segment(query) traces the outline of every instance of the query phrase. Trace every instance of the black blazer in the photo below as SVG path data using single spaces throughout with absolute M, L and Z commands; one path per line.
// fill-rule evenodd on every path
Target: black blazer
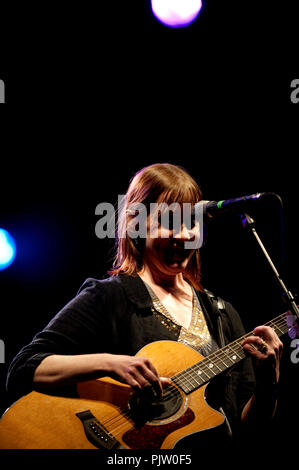
M 82 354 L 106 352 L 117 354 L 135 355 L 142 347 L 151 342 L 161 340 L 177 340 L 180 332 L 180 325 L 170 329 L 165 327 L 151 309 L 152 300 L 145 285 L 139 276 L 121 275 L 102 280 L 90 278 L 86 280 L 75 297 L 56 315 L 44 329 L 35 336 L 29 345 L 23 347 L 10 364 L 7 379 L 7 389 L 12 401 L 33 390 L 33 376 L 36 368 L 44 358 L 52 354 Z M 251 360 L 247 358 L 237 365 L 230 374 L 213 380 L 208 388 L 212 406 L 223 408 L 233 428 L 238 423 L 242 409 L 254 391 L 255 381 Z M 241 336 L 245 333 L 240 317 L 231 304 L 223 301 L 224 309 L 221 313 L 221 318 L 224 340 L 226 344 Z M 196 291 L 211 334 L 218 344 L 220 344 L 219 326 L 217 322 L 218 312 L 209 294 Z

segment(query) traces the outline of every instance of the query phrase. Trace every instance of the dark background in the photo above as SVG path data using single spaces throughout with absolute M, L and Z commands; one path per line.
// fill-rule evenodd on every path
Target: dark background
M 7 105 L 2 107 L 1 142 L 0 226 L 10 231 L 16 239 L 18 254 L 13 265 L 0 273 L 1 305 L 0 337 L 5 343 L 5 364 L 0 364 L 1 412 L 11 403 L 5 392 L 5 378 L 8 365 L 16 353 L 74 296 L 86 277 L 102 278 L 111 265 L 113 242 L 96 238 L 94 228 L 96 223 L 95 208 L 99 202 L 116 203 L 118 194 L 125 194 L 130 178 L 143 166 L 157 162 L 171 162 L 185 167 L 200 184 L 205 199 L 216 200 L 269 191 L 280 194 L 284 205 L 282 221 L 278 204 L 273 200 L 256 209 L 257 228 L 272 258 L 291 291 L 297 291 L 297 214 L 298 106 L 290 101 L 290 82 L 298 76 L 298 53 L 297 12 L 294 2 L 282 3 L 266 1 L 255 4 L 246 2 L 207 0 L 197 20 L 187 28 L 175 29 L 165 27 L 152 16 L 148 1 L 132 1 L 106 5 L 79 4 L 65 7 L 51 5 L 37 9 L 26 5 L 26 11 L 18 10 L 13 29 L 5 33 L 6 47 L 3 54 L 1 78 L 5 80 Z M 271 272 L 256 243 L 242 228 L 238 216 L 230 216 L 210 226 L 208 242 L 202 250 L 203 285 L 231 302 L 238 310 L 248 330 L 286 310 Z M 278 414 L 277 437 L 289 435 L 290 443 L 294 441 L 293 425 L 298 417 L 297 402 L 298 366 L 290 362 L 290 340 L 285 336 L 281 386 L 282 399 Z

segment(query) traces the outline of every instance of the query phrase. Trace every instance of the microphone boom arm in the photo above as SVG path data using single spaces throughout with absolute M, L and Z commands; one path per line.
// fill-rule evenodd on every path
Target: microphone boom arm
M 252 217 L 245 213 L 245 214 L 241 215 L 242 223 L 243 227 L 249 228 L 258 243 L 264 254 L 271 268 L 275 278 L 280 286 L 282 290 L 282 298 L 287 304 L 293 314 L 299 319 L 299 310 L 294 297 L 290 290 L 288 290 L 279 273 L 271 259 L 255 228 L 255 222 Z

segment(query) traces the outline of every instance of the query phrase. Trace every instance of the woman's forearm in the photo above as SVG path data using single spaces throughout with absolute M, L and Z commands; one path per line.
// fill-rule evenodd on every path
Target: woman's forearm
M 39 365 L 36 369 L 33 380 L 34 386 L 38 388 L 45 387 L 53 387 L 73 384 L 81 381 L 94 379 L 106 375 L 106 372 L 109 354 L 103 354 L 101 354 L 65 355 L 55 355 L 47 356 Z
M 116 380 L 129 385 L 135 389 L 139 389 L 148 386 L 152 384 L 158 395 L 162 394 L 163 385 L 169 385 L 169 379 L 159 377 L 158 373 L 150 360 L 145 357 L 136 356 L 120 355 L 105 353 L 97 354 L 69 355 L 55 355 L 47 356 L 39 365 L 36 369 L 33 380 L 33 385 L 35 389 L 61 386 L 75 384 L 81 381 L 90 380 L 106 376 L 111 377 Z
M 241 420 L 243 423 L 254 424 L 269 422 L 271 421 L 275 414 L 277 406 L 277 400 L 272 388 L 268 390 L 256 391 L 256 392 L 245 405 L 242 412 Z

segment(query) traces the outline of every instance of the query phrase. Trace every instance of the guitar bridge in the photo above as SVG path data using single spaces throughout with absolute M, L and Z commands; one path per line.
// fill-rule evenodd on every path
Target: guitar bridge
M 76 415 L 81 421 L 83 425 L 86 437 L 95 447 L 109 450 L 119 448 L 120 444 L 117 440 L 100 422 L 91 412 L 90 409 L 82 412 L 76 413 Z

